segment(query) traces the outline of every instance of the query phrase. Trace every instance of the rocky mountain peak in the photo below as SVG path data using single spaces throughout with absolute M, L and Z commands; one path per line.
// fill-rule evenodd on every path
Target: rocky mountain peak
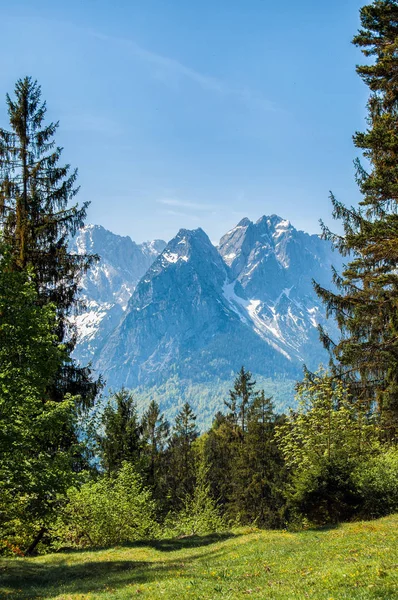
M 203 229 L 199 228 L 194 230 L 181 229 L 173 239 L 168 243 L 163 251 L 154 262 L 140 282 L 135 293 L 131 299 L 131 305 L 140 304 L 145 296 L 147 302 L 152 302 L 154 298 L 163 294 L 166 286 L 169 288 L 168 297 L 181 292 L 181 287 L 187 291 L 187 297 L 196 293 L 199 288 L 203 289 L 222 285 L 228 277 L 227 268 L 217 250 L 213 245 Z
M 250 227 L 248 226 L 253 225 L 253 223 L 249 218 L 245 217 L 237 224 L 238 225 L 234 228 Z

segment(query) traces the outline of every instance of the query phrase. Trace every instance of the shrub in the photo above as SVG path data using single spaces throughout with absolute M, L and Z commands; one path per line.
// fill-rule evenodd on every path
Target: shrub
M 72 488 L 68 493 L 69 501 L 62 518 L 62 524 L 58 532 L 61 542 L 77 546 L 88 545 L 95 547 L 113 545 L 136 540 L 156 537 L 159 533 L 159 527 L 155 520 L 156 506 L 150 491 L 143 486 L 142 479 L 131 464 L 125 462 L 115 477 L 104 475 L 98 480 L 84 484 L 80 489 Z
M 318 525 L 349 520 L 355 513 L 361 502 L 360 496 L 352 478 L 351 466 L 350 462 L 323 459 L 309 469 L 300 471 L 293 475 L 291 487 L 287 495 L 289 512 L 293 515 L 304 517 L 306 521 Z
M 353 474 L 354 481 L 362 500 L 361 516 L 368 518 L 377 518 L 398 511 L 398 449 L 393 447 L 361 464 L 356 468 Z
M 208 469 L 201 463 L 198 469 L 197 483 L 192 497 L 186 497 L 183 508 L 177 513 L 170 513 L 166 518 L 164 526 L 164 537 L 172 537 L 186 535 L 203 535 L 225 531 L 227 528 L 226 524 L 220 514 L 216 503 L 211 496 L 209 483 L 207 481 Z
M 353 474 L 358 465 L 364 464 L 380 453 L 379 432 L 378 426 L 368 414 L 367 406 L 362 404 L 351 397 L 347 388 L 322 369 L 320 372 L 311 376 L 307 373 L 304 380 L 298 387 L 298 408 L 296 412 L 291 411 L 284 422 L 277 429 L 276 437 L 290 474 L 290 485 L 287 494 L 290 512 L 294 515 L 303 517 L 318 525 L 350 519 L 360 510 L 363 503 L 358 486 L 354 479 Z

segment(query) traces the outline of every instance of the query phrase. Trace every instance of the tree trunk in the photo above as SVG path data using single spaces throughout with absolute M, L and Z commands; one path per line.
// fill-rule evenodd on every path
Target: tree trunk
M 25 556 L 31 556 L 33 553 L 36 547 L 39 543 L 43 537 L 44 533 L 46 532 L 46 528 L 42 527 L 37 535 L 25 553 Z

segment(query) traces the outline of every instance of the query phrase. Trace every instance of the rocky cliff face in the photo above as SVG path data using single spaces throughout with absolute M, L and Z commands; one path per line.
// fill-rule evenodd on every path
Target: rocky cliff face
M 78 344 L 74 355 L 83 362 L 90 360 L 111 331 L 115 328 L 121 319 L 128 302 L 139 280 L 145 273 L 166 244 L 161 240 L 137 244 L 129 238 L 116 235 L 100 226 L 88 225 L 82 229 L 72 241 L 70 246 L 72 251 L 79 254 L 88 253 L 98 255 L 100 260 L 82 277 L 80 284 L 81 290 L 81 297 L 87 307 L 75 318 L 78 330 Z
M 332 251 L 330 244 L 322 240 L 316 235 L 310 235 L 295 229 L 290 222 L 275 215 L 262 217 L 255 224 L 248 219 L 244 219 L 220 240 L 219 252 L 231 269 L 233 279 L 241 284 L 249 303 L 243 307 L 247 312 L 257 333 L 295 361 L 303 361 L 313 367 L 324 357 L 318 339 L 317 324 L 326 325 L 325 312 L 323 306 L 314 292 L 312 284 L 313 279 L 326 286 L 331 286 L 331 264 L 341 265 L 341 257 Z M 329 328 L 335 329 L 333 323 L 328 323 Z

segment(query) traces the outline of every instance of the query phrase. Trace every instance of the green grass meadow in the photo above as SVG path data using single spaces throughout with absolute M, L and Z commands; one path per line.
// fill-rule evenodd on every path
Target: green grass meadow
M 376 598 L 392 600 L 398 598 L 398 514 L 375 521 L 352 523 L 332 528 L 297 532 L 238 529 L 228 534 L 159 541 L 92 551 L 70 551 L 32 558 L 1 559 L 0 564 L 0 598 L 73 600 L 94 599 L 128 599 L 138 597 L 150 599 L 229 599 L 244 598 L 348 600 Z

